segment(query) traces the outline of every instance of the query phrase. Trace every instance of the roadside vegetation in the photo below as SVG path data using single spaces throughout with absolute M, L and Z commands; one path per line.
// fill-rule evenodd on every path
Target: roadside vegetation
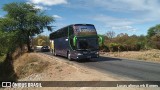
M 104 43 L 100 48 L 102 52 L 106 52 L 108 53 L 104 55 L 106 56 L 117 57 L 124 58 L 140 60 L 155 61 L 160 61 L 160 24 L 150 28 L 147 33 L 147 35 L 139 35 L 141 36 L 133 35 L 129 36 L 129 35 L 125 33 L 117 34 L 116 36 L 116 33 L 112 31 L 108 31 L 105 35 L 100 35 L 103 36 L 105 38 L 104 41 Z
M 129 36 L 129 35 L 125 33 L 121 33 L 116 35 L 116 33 L 112 31 L 108 31 L 105 35 L 102 36 L 105 38 L 104 43 L 104 45 L 100 47 L 102 51 L 110 52 L 114 52 L 129 51 L 138 51 L 142 50 L 159 49 L 160 51 L 160 25 L 155 25 L 157 26 L 152 27 L 148 30 L 147 35 L 139 35 L 141 36 L 133 35 Z
M 31 41 L 32 37 L 43 32 L 44 29 L 46 29 L 50 31 L 52 31 L 50 24 L 54 21 L 54 17 L 45 15 L 44 11 L 41 10 L 36 8 L 35 7 L 34 5 L 25 3 L 8 3 L 10 4 L 5 4 L 2 9 L 7 12 L 5 16 L 0 18 L 0 81 L 15 81 L 17 80 L 17 76 L 14 70 L 14 68 L 13 63 L 15 59 L 27 52 L 32 52 Z
M 42 73 L 46 68 L 47 70 L 48 65 L 49 67 L 49 62 L 46 61 L 41 58 L 35 54 L 33 53 L 27 53 L 17 59 L 15 60 L 14 64 L 14 68 L 15 72 L 17 75 L 18 79 L 24 78 L 32 74 L 38 73 Z

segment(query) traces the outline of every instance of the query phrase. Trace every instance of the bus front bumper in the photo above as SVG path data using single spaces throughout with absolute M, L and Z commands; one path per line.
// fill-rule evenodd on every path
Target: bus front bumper
M 99 56 L 99 54 L 88 54 L 86 55 L 77 55 L 76 59 L 85 59 L 98 58 Z

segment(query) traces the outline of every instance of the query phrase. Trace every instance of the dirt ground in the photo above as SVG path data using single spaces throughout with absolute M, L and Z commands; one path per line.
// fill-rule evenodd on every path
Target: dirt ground
M 121 79 L 123 78 L 113 76 L 110 74 L 103 73 L 93 69 L 87 67 L 81 66 L 77 64 L 70 61 L 61 60 L 61 58 L 55 57 L 40 53 L 32 53 L 28 54 L 23 55 L 23 57 L 18 60 L 16 60 L 14 64 L 16 73 L 21 72 L 23 72 L 17 68 L 23 65 L 23 67 L 26 63 L 26 59 L 23 58 L 29 58 L 29 57 L 33 59 L 35 57 L 36 57 L 41 61 L 35 61 L 37 60 L 32 61 L 28 61 L 30 62 L 29 66 L 32 62 L 32 66 L 36 62 L 38 63 L 44 61 L 42 62 L 46 65 L 40 68 L 46 68 L 39 72 L 32 72 L 34 71 L 29 69 L 29 71 L 33 71 L 31 72 L 26 72 L 24 73 L 29 73 L 27 77 L 22 77 L 18 80 L 21 81 L 124 81 L 127 79 Z M 129 90 L 127 89 L 132 90 L 159 90 L 159 88 L 129 88 L 105 87 L 50 87 L 48 88 L 45 87 L 41 88 L 18 88 L 18 90 Z M 10 90 L 12 89 L 6 88 L 6 90 Z M 17 90 L 17 88 L 15 89 Z
M 113 81 L 122 80 L 119 78 L 113 77 L 110 75 L 105 74 L 98 72 L 95 70 L 82 66 L 81 66 L 77 64 L 71 62 L 73 61 L 67 61 L 66 59 L 66 61 L 59 59 L 61 58 L 50 56 L 45 54 L 39 53 L 33 53 L 31 54 L 37 57 L 42 59 L 40 60 L 43 60 L 50 63 L 46 69 L 41 73 L 36 73 L 24 78 L 23 78 L 19 80 L 26 81 L 24 80 L 37 81 L 42 81 L 40 80 L 47 81 L 102 81 L 100 80 L 109 81 Z
M 144 51 L 130 51 L 126 52 L 128 51 L 122 52 L 117 53 L 119 52 L 106 52 L 108 53 L 103 52 L 102 55 L 102 56 L 117 57 L 131 59 L 142 60 L 154 62 L 160 62 L 160 50 L 154 49 L 150 50 Z

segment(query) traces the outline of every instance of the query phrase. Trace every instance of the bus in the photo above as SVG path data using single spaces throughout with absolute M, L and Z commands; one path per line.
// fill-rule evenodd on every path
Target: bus
M 62 28 L 50 34 L 49 39 L 50 37 L 50 41 L 51 47 L 50 45 L 51 53 L 56 56 L 57 55 L 66 57 L 70 60 L 74 59 L 75 60 L 89 59 L 94 58 L 98 58 L 99 56 L 99 45 L 97 32 L 93 24 L 73 24 Z

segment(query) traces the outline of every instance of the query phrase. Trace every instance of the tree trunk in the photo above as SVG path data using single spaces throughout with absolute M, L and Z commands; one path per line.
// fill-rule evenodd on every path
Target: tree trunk
M 31 52 L 32 51 L 30 45 L 30 39 L 28 34 L 27 39 L 27 44 L 28 52 Z
M 21 50 L 20 53 L 21 56 L 23 52 L 23 48 L 22 41 L 20 41 L 20 45 L 19 46 Z
M 12 63 L 13 62 L 12 55 L 9 51 L 6 56 L 6 62 L 9 63 L 9 62 Z
M 6 59 L 5 60 L 2 64 L 3 64 L 3 68 L 2 66 L 3 70 L 1 70 L 1 78 L 0 79 L 3 81 L 17 81 L 17 77 L 18 78 L 14 70 L 13 61 L 12 55 L 13 53 L 12 52 L 8 52 L 6 55 Z

